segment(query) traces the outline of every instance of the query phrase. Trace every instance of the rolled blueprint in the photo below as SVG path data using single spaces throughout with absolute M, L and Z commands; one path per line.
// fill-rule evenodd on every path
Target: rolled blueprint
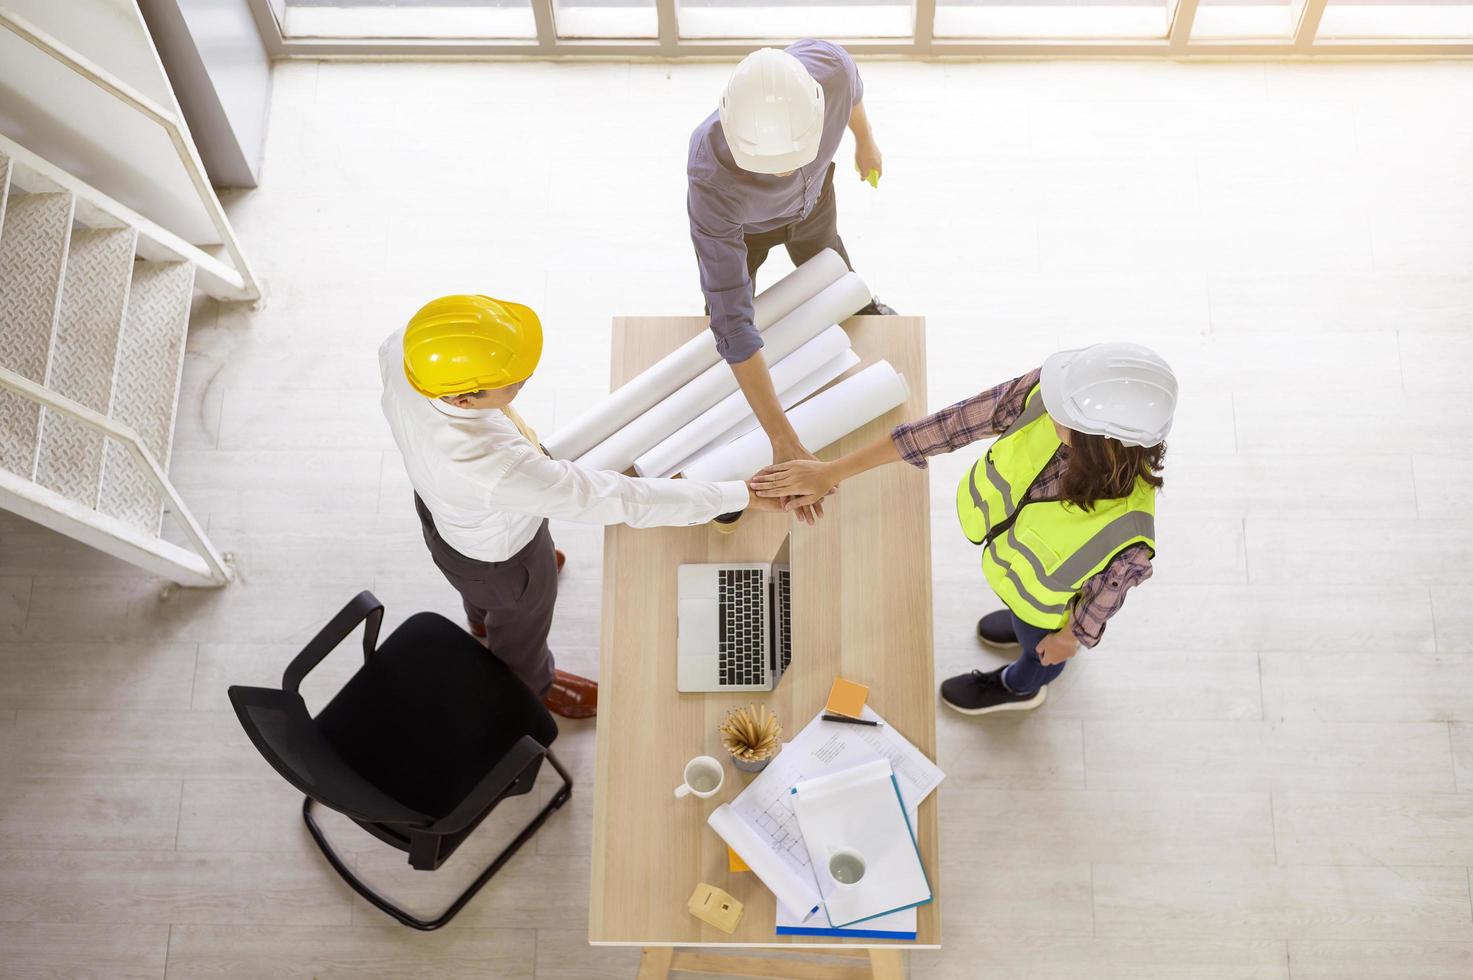
M 778 395 L 779 401 L 785 412 L 815 393 L 859 364 L 862 359 L 851 349 L 847 349 Z M 724 445 L 758 427 L 758 422 L 749 407 L 741 421 L 714 438 L 709 438 L 665 473 L 650 475 L 672 476 L 683 471 L 685 467 L 709 448 Z
M 693 338 L 626 383 L 546 441 L 546 447 L 554 458 L 575 460 L 683 385 L 720 360 L 713 335 L 708 330 Z M 831 249 L 826 249 L 754 298 L 754 323 L 760 331 L 766 329 L 848 272 L 842 258 Z
M 712 442 L 713 437 L 729 430 L 753 414 L 742 391 L 734 391 L 636 459 L 633 465 L 637 474 L 644 477 L 664 477 L 676 472 L 676 467 Z M 782 402 L 782 394 L 851 347 L 849 337 L 841 326 L 834 324 L 770 367 L 773 386 Z M 784 405 L 785 410 L 800 399 L 795 398 Z
M 882 360 L 800 404 L 788 413 L 788 418 L 804 446 L 815 452 L 903 403 L 909 395 L 905 379 L 886 361 Z M 746 479 L 771 461 L 769 441 L 761 430 L 754 430 L 726 445 L 712 448 L 683 469 L 686 478 L 710 481 Z
M 638 457 L 738 389 L 736 378 L 725 363 L 715 363 L 577 459 L 579 464 L 590 468 L 619 471 L 629 468 Z M 870 301 L 868 289 L 855 273 L 846 274 L 762 332 L 765 356 L 775 364 L 831 326 L 848 318 Z
M 763 840 L 728 804 L 723 803 L 709 815 L 708 824 L 742 859 L 793 917 L 800 921 L 806 920 L 817 908 L 822 900 L 816 883 L 811 874 L 805 879 L 773 851 L 771 843 Z
M 850 273 L 843 260 L 834 249 L 825 249 L 754 298 L 754 322 L 759 330 L 764 330 L 830 285 Z

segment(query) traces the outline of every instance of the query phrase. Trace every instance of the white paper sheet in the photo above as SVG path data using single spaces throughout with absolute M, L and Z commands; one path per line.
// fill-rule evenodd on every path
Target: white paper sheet
M 811 779 L 799 780 L 794 789 L 795 811 L 824 899 L 824 909 L 832 927 L 846 927 L 883 914 L 931 901 L 932 893 L 889 760 L 877 759 L 861 765 Z M 856 883 L 842 884 L 829 875 L 828 862 L 834 854 L 846 851 L 860 855 L 864 863 L 864 874 Z
M 788 419 L 806 447 L 814 453 L 906 401 L 908 391 L 905 380 L 888 362 L 882 360 L 822 392 L 788 412 Z M 714 447 L 697 458 L 682 471 L 687 478 L 710 481 L 746 479 L 771 461 L 770 443 L 761 431 L 752 431 L 728 444 Z
M 576 460 L 620 428 L 636 418 L 680 387 L 720 360 L 713 335 L 708 331 L 703 331 L 609 395 L 589 410 L 546 440 L 545 445 L 554 458 Z M 843 261 L 833 249 L 826 249 L 754 298 L 754 324 L 761 330 L 774 324 L 806 300 L 816 295 L 848 272 Z
M 779 935 L 797 935 L 915 940 L 918 932 L 918 911 L 916 906 L 872 918 L 846 928 L 835 928 L 829 925 L 825 916 L 809 916 L 805 921 L 788 914 L 782 903 L 777 903 L 775 918 L 775 933 Z
M 638 457 L 738 389 L 737 379 L 725 363 L 716 363 L 676 389 L 641 415 L 621 427 L 592 449 L 578 457 L 579 464 L 592 469 L 623 471 L 629 468 Z M 869 302 L 869 290 L 855 273 L 847 273 L 762 332 L 764 354 L 770 363 L 777 363 L 833 325 L 846 319 Z
M 858 766 L 879 759 L 887 760 L 895 774 L 907 812 L 914 817 L 920 804 L 944 780 L 944 773 L 900 732 L 892 727 L 867 704 L 861 713 L 862 718 L 883 723 L 877 727 L 825 721 L 818 715 L 793 738 L 763 772 L 762 776 L 791 787 L 801 779 L 812 778 Z
M 755 419 L 743 393 L 739 390 L 732 392 L 636 459 L 633 467 L 641 477 L 666 477 L 678 471 L 678 465 L 710 444 L 714 435 L 727 432 L 747 418 Z M 850 337 L 841 326 L 833 324 L 782 359 L 769 366 L 775 392 L 784 393 L 806 379 L 820 368 L 850 349 Z
M 808 856 L 792 813 L 789 789 L 780 787 L 771 794 L 757 794 L 739 808 L 734 803 L 718 806 L 708 818 L 708 825 L 731 847 L 774 894 L 784 919 L 799 923 L 806 921 L 819 906 L 820 896 L 814 877 L 807 867 Z M 752 791 L 750 786 L 741 796 L 746 797 Z
M 899 732 L 886 725 L 871 727 L 822 721 L 816 716 L 734 800 L 714 810 L 707 823 L 738 853 L 779 900 L 778 922 L 791 925 L 803 924 L 821 898 L 795 813 L 791 789 L 800 779 L 817 777 L 883 758 L 890 763 L 912 823 L 921 802 L 940 784 L 945 775 Z M 883 718 L 867 705 L 861 717 L 883 722 Z

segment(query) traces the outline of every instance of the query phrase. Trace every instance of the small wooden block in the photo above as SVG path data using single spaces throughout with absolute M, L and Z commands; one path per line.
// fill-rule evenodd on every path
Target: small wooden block
M 694 916 L 728 934 L 733 933 L 741 919 L 743 905 L 723 890 L 702 882 L 697 886 L 688 903 L 688 910 Z

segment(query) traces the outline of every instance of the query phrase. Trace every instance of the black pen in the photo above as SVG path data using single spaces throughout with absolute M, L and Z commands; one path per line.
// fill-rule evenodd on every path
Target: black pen
M 880 727 L 882 723 L 874 720 L 861 719 L 829 713 L 823 713 L 822 720 L 874 727 Z

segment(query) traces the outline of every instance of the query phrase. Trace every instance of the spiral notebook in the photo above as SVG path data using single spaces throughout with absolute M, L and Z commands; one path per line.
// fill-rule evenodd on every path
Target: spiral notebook
M 841 928 L 930 902 L 932 895 L 913 830 L 890 761 L 883 758 L 827 775 L 799 781 L 793 786 L 794 807 L 829 924 Z M 863 875 L 851 884 L 838 882 L 829 871 L 835 854 L 861 859 Z

